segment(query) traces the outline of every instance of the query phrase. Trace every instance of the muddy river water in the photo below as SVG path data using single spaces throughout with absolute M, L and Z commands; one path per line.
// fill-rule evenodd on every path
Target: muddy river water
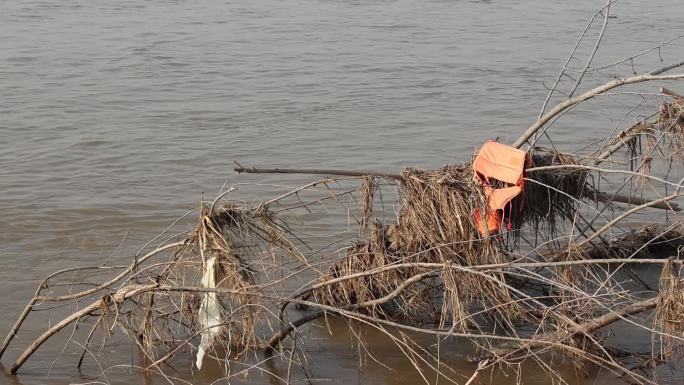
M 133 253 L 168 224 L 196 204 L 200 193 L 214 194 L 224 183 L 257 182 L 265 186 L 250 190 L 263 199 L 275 193 L 265 184 L 297 184 L 311 179 L 305 176 L 235 176 L 232 161 L 255 165 L 371 169 L 396 173 L 404 165 L 432 167 L 465 159 L 484 140 L 494 136 L 510 142 L 536 118 L 547 91 L 589 17 L 605 2 L 594 0 L 543 2 L 531 0 L 489 1 L 441 0 L 354 1 L 314 0 L 195 1 L 0 0 L 0 331 L 4 335 L 44 275 L 60 268 L 79 265 L 128 263 Z M 312 374 L 335 384 L 415 384 L 422 379 L 385 338 L 368 337 L 389 369 L 370 362 L 361 365 L 345 333 L 330 336 L 324 328 L 313 330 L 317 342 L 311 352 Z M 618 0 L 595 63 L 608 64 L 643 50 L 684 32 L 682 0 L 636 1 Z M 577 109 L 551 132 L 558 145 L 568 147 L 608 133 L 639 100 L 629 99 L 626 103 Z M 63 346 L 47 345 L 14 377 L 0 375 L 0 384 L 87 383 L 94 370 L 79 375 L 70 357 L 53 362 Z M 643 72 L 683 58 L 684 43 L 678 42 L 634 63 L 634 70 Z M 116 371 L 106 380 L 111 384 L 166 383 L 125 369 Z M 179 367 L 176 376 L 199 385 L 214 381 L 217 368 L 196 373 Z M 467 375 L 474 367 L 464 362 L 460 346 L 445 347 L 449 363 Z M 633 73 L 629 64 L 590 76 L 589 82 Z M 260 374 L 247 378 L 232 378 L 232 383 L 271 384 L 274 379 Z M 525 376 L 524 384 L 545 384 L 549 379 L 531 369 Z M 29 321 L 27 331 L 36 331 L 55 321 L 45 317 Z M 578 383 L 620 383 L 607 374 L 578 381 Z M 123 344 L 107 354 L 127 358 L 135 355 Z M 493 376 L 491 383 L 512 384 L 513 378 Z M 15 347 L 2 359 L 5 363 L 18 352 Z

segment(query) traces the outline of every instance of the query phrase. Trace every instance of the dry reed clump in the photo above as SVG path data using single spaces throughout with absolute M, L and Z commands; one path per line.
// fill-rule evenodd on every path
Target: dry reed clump
M 367 271 L 398 263 L 439 263 L 466 266 L 503 263 L 507 261 L 504 250 L 512 247 L 522 226 L 532 222 L 537 228 L 543 222 L 547 228 L 555 228 L 558 218 L 567 218 L 574 212 L 576 201 L 586 190 L 587 172 L 554 172 L 537 173 L 525 192 L 530 195 L 512 202 L 511 212 L 515 213 L 510 228 L 503 230 L 505 237 L 501 233 L 482 238 L 472 213 L 486 204 L 482 189 L 474 180 L 471 165 L 449 165 L 437 170 L 405 169 L 400 187 L 401 203 L 395 223 L 385 226 L 377 222 L 373 224 L 369 239 L 355 243 L 346 253 L 345 257 L 333 265 L 327 274 L 319 278 L 318 282 Z M 440 274 L 426 279 L 401 293 L 390 305 L 384 304 L 381 312 L 377 306 L 365 310 L 388 317 L 388 309 L 400 309 L 403 317 L 423 316 L 437 313 L 441 325 L 449 323 L 455 328 L 464 329 L 477 323 L 469 314 L 476 309 L 490 309 L 481 313 L 508 329 L 514 320 L 528 317 L 520 300 L 508 289 L 506 277 L 499 271 L 477 274 L 445 268 Z M 426 269 L 411 266 L 377 274 L 371 274 L 322 287 L 312 292 L 316 301 L 335 306 L 358 305 L 387 296 L 408 279 L 426 273 Z M 570 156 L 554 153 L 536 156 L 541 165 L 575 164 Z M 363 216 L 368 217 L 371 210 L 373 186 L 365 179 L 363 183 Z
M 504 262 L 504 258 L 500 250 L 501 239 L 495 236 L 483 238 L 479 233 L 472 213 L 478 208 L 484 208 L 486 204 L 484 195 L 480 186 L 474 181 L 472 167 L 468 164 L 461 165 L 448 165 L 438 170 L 427 170 L 408 168 L 403 171 L 404 179 L 400 186 L 402 200 L 395 224 L 389 225 L 388 234 L 390 241 L 390 249 L 409 258 L 432 262 L 450 262 L 466 265 Z
M 312 291 L 311 296 L 317 302 L 338 307 L 353 307 L 361 312 L 382 318 L 400 318 L 412 320 L 424 319 L 426 315 L 434 312 L 429 292 L 434 289 L 434 283 L 426 279 L 406 288 L 388 301 L 366 306 L 365 304 L 372 303 L 384 297 L 390 296 L 396 289 L 413 276 L 417 274 L 425 273 L 425 269 L 408 267 L 400 269 L 392 269 L 376 274 L 370 274 L 328 285 Z M 317 281 L 323 283 L 329 280 L 358 273 L 370 271 L 402 262 L 399 256 L 389 251 L 389 241 L 386 233 L 387 227 L 376 220 L 370 226 L 368 240 L 355 242 L 346 252 L 344 258 L 333 264 L 325 275 L 320 277 Z
M 544 234 L 548 237 L 554 237 L 559 224 L 565 221 L 572 221 L 578 209 L 578 202 L 587 197 L 591 197 L 593 191 L 589 184 L 589 173 L 587 169 L 570 168 L 564 169 L 543 170 L 526 174 L 524 196 L 515 202 L 518 208 L 513 213 L 513 221 L 520 227 L 525 225 L 535 234 Z M 548 149 L 536 148 L 532 157 L 532 167 L 559 166 L 566 165 L 570 166 L 580 164 L 573 156 Z
M 216 262 L 216 287 L 230 290 L 236 294 L 228 296 L 221 296 L 219 300 L 222 313 L 219 319 L 224 325 L 221 329 L 221 336 L 226 346 L 251 347 L 256 345 L 255 329 L 259 317 L 258 310 L 259 298 L 255 283 L 255 274 L 241 255 L 239 249 L 246 254 L 246 245 L 240 242 L 248 234 L 267 234 L 260 224 L 260 218 L 233 205 L 226 205 L 207 209 L 202 207 L 200 223 L 190 239 L 196 242 L 196 250 L 201 258 L 205 273 L 208 260 L 214 257 Z M 195 320 L 200 329 L 207 326 L 202 324 L 201 320 Z
M 660 108 L 657 124 L 663 132 L 667 134 L 667 141 L 670 148 L 670 153 L 675 154 L 678 159 L 684 160 L 684 129 L 684 98 L 679 96 L 674 96 L 669 102 L 667 101 L 663 102 Z
M 499 263 L 505 260 L 499 245 L 501 241 L 497 236 L 482 238 L 479 234 L 472 215 L 475 208 L 484 206 L 484 197 L 479 186 L 474 183 L 472 169 L 468 165 L 456 166 L 446 166 L 440 170 L 430 171 L 415 169 L 406 169 L 403 174 L 404 180 L 400 186 L 402 199 L 396 222 L 386 227 L 376 221 L 371 228 L 369 239 L 354 244 L 346 253 L 345 257 L 331 267 L 328 273 L 317 281 L 322 282 L 338 277 L 366 271 L 397 263 L 452 263 L 464 266 L 489 263 Z M 387 317 L 396 315 L 410 319 L 424 319 L 426 315 L 441 313 L 440 322 L 450 319 L 454 324 L 461 324 L 467 317 L 467 310 L 473 302 L 485 307 L 495 302 L 508 303 L 511 299 L 507 290 L 498 283 L 502 278 L 475 276 L 445 270 L 441 277 L 436 274 L 431 275 L 422 268 L 410 266 L 402 269 L 394 269 L 378 274 L 367 275 L 326 286 L 314 291 L 313 296 L 317 301 L 336 306 L 358 305 L 387 296 L 409 279 L 423 274 L 428 276 L 412 285 L 390 302 L 380 308 L 364 309 Z M 366 195 L 373 189 L 364 188 Z M 364 212 L 369 211 L 364 203 Z
M 680 164 L 684 161 L 684 97 L 674 95 L 670 100 L 663 101 L 653 122 L 639 122 L 625 131 L 622 135 L 614 140 L 617 142 L 626 140 L 630 169 L 645 174 L 650 174 L 654 159 L 659 159 L 671 164 L 677 160 Z M 644 178 L 638 178 L 641 183 L 645 182 Z
M 153 282 L 162 287 L 185 288 L 161 293 L 154 291 L 141 295 L 133 301 L 127 301 L 110 316 L 112 325 L 119 323 L 126 334 L 138 341 L 144 365 L 155 365 L 168 359 L 181 349 L 194 349 L 187 344 L 196 337 L 203 337 L 200 347 L 208 353 L 222 351 L 229 355 L 238 355 L 261 345 L 255 331 L 262 318 L 260 308 L 260 293 L 256 283 L 256 274 L 244 258 L 252 256 L 245 247 L 255 235 L 255 229 L 260 228 L 257 234 L 266 233 L 260 217 L 249 211 L 234 205 L 219 205 L 215 207 L 202 204 L 200 208 L 199 222 L 167 263 L 146 267 L 131 278 L 127 284 L 134 286 Z M 211 290 L 226 291 L 219 294 Z M 128 315 L 122 318 L 118 313 Z
M 361 189 L 362 202 L 360 230 L 362 234 L 368 231 L 373 214 L 373 205 L 375 194 L 378 189 L 378 178 L 371 176 L 364 176 L 362 180 Z
M 654 333 L 654 340 L 660 341 L 661 358 L 672 360 L 680 364 L 684 363 L 684 321 L 682 317 L 684 313 L 684 279 L 681 275 L 681 264 L 677 266 L 670 260 L 664 266 L 661 274 L 660 283 L 660 290 L 658 297 L 654 321 L 654 329 L 660 333 Z
M 190 290 L 157 297 L 155 307 L 162 310 L 161 301 L 166 301 L 170 314 L 178 312 L 181 317 L 176 324 L 169 318 L 155 317 L 151 323 L 147 321 L 140 323 L 146 327 L 138 333 L 149 336 L 165 332 L 165 338 L 158 338 L 158 345 L 148 342 L 143 345 L 147 357 L 153 361 L 160 351 L 168 354 L 179 347 L 179 341 L 189 341 L 195 336 L 202 336 L 200 347 L 208 352 L 219 350 L 228 355 L 238 355 L 263 345 L 256 332 L 264 321 L 261 293 L 257 280 L 260 269 L 252 266 L 259 265 L 264 258 L 270 259 L 269 253 L 273 247 L 290 251 L 292 247 L 283 232 L 265 209 L 249 209 L 231 204 L 208 205 L 202 204 L 200 208 L 199 222 L 166 268 L 164 278 L 155 277 L 160 283 L 177 287 L 201 288 L 205 290 L 194 291 Z

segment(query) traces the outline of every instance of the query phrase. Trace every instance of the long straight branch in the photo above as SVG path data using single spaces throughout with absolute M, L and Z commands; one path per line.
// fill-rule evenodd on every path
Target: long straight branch
M 649 73 L 626 78 L 619 79 L 606 83 L 577 96 L 566 100 L 558 104 L 552 109 L 541 117 L 522 134 L 512 145 L 513 147 L 520 148 L 540 129 L 548 122 L 556 116 L 571 107 L 615 88 L 626 85 L 648 81 L 663 80 L 673 80 L 684 79 L 684 74 L 660 75 L 659 74 L 670 69 L 675 68 L 684 64 L 684 62 L 679 62 Z
M 239 166 L 233 170 L 238 173 L 254 173 L 259 174 L 263 173 L 278 174 L 299 174 L 322 175 L 354 176 L 356 177 L 371 176 L 378 176 L 401 181 L 404 179 L 402 175 L 398 174 L 388 173 L 373 171 L 355 171 L 335 169 L 302 169 L 280 168 L 260 168 Z

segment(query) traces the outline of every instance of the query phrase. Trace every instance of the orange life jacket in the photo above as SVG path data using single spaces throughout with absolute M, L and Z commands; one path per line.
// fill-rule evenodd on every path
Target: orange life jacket
M 487 204 L 484 217 L 481 209 L 475 209 L 473 214 L 480 233 L 485 236 L 502 229 L 504 212 L 511 201 L 523 192 L 524 184 L 523 174 L 528 157 L 526 152 L 491 140 L 484 143 L 473 162 L 474 178 L 483 188 Z M 490 179 L 494 179 L 514 186 L 495 189 L 491 185 Z

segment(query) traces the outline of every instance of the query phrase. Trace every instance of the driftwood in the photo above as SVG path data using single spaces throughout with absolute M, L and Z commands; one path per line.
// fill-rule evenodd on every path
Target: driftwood
M 377 176 L 400 181 L 404 179 L 401 174 L 395 174 L 372 171 L 357 171 L 333 169 L 303 169 L 281 168 L 267 168 L 245 167 L 238 163 L 238 167 L 234 167 L 234 171 L 238 173 L 271 174 L 297 174 L 316 175 L 339 176 L 359 177 L 370 176 Z

